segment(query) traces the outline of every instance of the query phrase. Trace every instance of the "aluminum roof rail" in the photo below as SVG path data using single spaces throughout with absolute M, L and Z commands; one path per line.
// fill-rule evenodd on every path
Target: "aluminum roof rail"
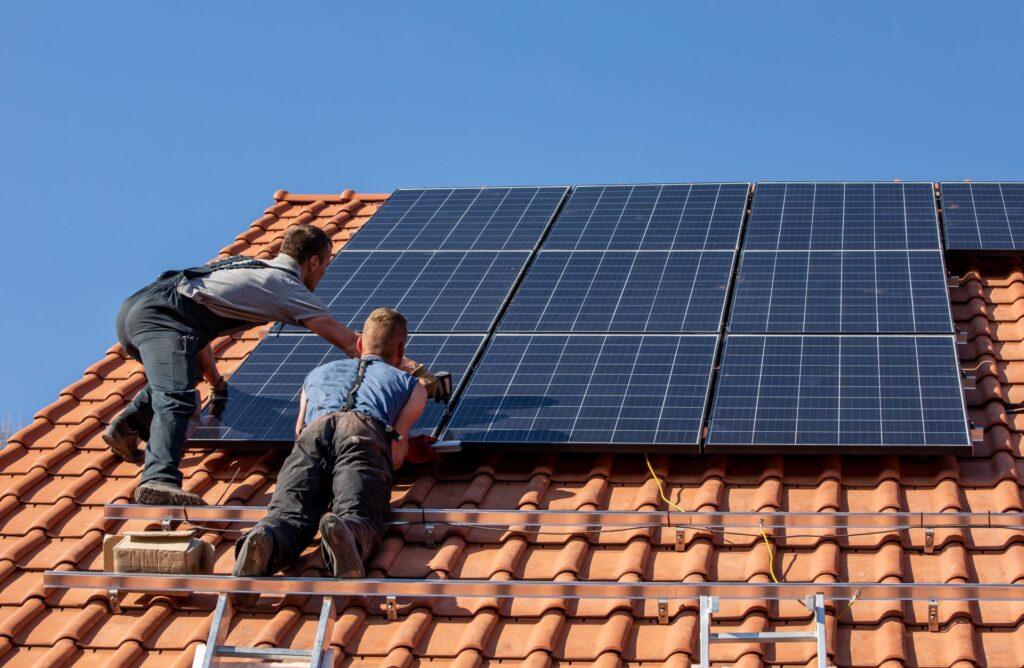
M 507 580 L 358 579 L 308 578 L 282 576 L 246 578 L 223 575 L 179 575 L 135 574 L 89 571 L 45 571 L 43 583 L 46 589 L 79 588 L 170 594 L 264 594 L 279 595 L 471 598 L 531 598 L 684 600 L 713 595 L 721 599 L 802 599 L 820 593 L 828 600 L 848 600 L 855 596 L 860 600 L 949 601 L 1024 601 L 1024 585 L 1003 583 L 884 582 L 668 582 Z
M 619 511 L 505 510 L 413 508 L 394 508 L 390 514 L 390 524 L 444 524 L 456 526 L 522 527 L 633 527 L 700 528 L 704 527 L 757 529 L 762 526 L 767 529 L 850 529 L 854 528 L 899 530 L 938 528 L 1004 528 L 1024 531 L 1024 513 L 958 512 L 820 512 Z M 107 504 L 104 511 L 105 519 L 132 520 L 255 523 L 264 516 L 267 508 L 260 506 L 157 506 L 133 504 Z

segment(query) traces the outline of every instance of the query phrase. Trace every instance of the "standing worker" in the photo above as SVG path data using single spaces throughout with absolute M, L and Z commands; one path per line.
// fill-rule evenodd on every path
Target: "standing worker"
M 202 376 L 213 386 L 215 400 L 223 402 L 227 397 L 227 384 L 216 368 L 210 342 L 218 336 L 274 320 L 304 327 L 353 357 L 358 357 L 357 334 L 331 317 L 313 291 L 324 274 L 331 257 L 331 239 L 321 230 L 309 224 L 292 226 L 285 235 L 279 255 L 267 262 L 239 256 L 186 270 L 167 272 L 124 302 L 115 322 L 118 340 L 130 356 L 143 364 L 148 383 L 125 409 L 110 422 L 102 437 L 114 454 L 126 461 L 142 462 L 139 439 L 147 441 L 141 482 L 133 495 L 136 503 L 163 505 L 203 505 L 201 496 L 181 489 L 182 477 L 179 467 L 189 420 L 198 407 L 196 387 Z M 399 366 L 417 378 L 431 398 L 445 401 L 446 386 L 424 367 L 404 357 Z

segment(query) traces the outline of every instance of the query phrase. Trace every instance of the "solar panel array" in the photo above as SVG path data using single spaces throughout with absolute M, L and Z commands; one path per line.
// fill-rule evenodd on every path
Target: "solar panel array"
M 250 355 L 231 378 L 229 399 L 218 415 L 205 410 L 198 425 L 189 438 L 194 442 L 251 441 L 289 443 L 293 441 L 301 388 L 307 374 L 317 367 L 347 357 L 343 352 L 315 335 L 270 335 Z M 453 386 L 461 382 L 484 339 L 484 335 L 433 335 L 413 334 L 407 342 L 407 355 L 431 368 L 449 370 L 453 376 Z M 444 413 L 444 406 L 429 401 L 426 409 L 414 427 L 415 432 L 432 432 L 439 424 Z
M 942 182 L 940 186 L 946 248 L 958 250 L 987 250 L 1004 251 L 1024 249 L 1024 183 L 952 183 Z
M 386 304 L 404 313 L 411 323 L 408 355 L 435 370 L 452 371 L 457 389 L 451 409 L 431 403 L 416 428 L 463 441 L 463 445 L 604 449 L 656 447 L 690 452 L 751 450 L 906 451 L 968 449 L 969 442 L 932 185 L 918 183 L 770 183 L 757 186 L 748 220 L 749 184 L 693 184 L 585 186 L 572 189 L 536 187 L 398 190 L 333 261 L 317 291 L 335 318 L 357 330 L 372 309 Z M 344 355 L 317 337 L 288 329 L 265 340 L 232 378 L 232 399 L 218 416 L 206 410 L 192 440 L 204 442 L 290 441 L 301 383 L 310 369 Z M 978 230 L 994 208 L 976 205 L 969 211 Z M 1015 213 L 1011 203 L 1003 207 L 1005 223 Z M 964 193 L 960 189 L 946 203 L 947 209 Z

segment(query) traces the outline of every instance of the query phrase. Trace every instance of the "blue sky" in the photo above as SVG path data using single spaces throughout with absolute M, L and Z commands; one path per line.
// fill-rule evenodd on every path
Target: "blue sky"
M 1024 93 L 1018 69 L 1024 58 L 1020 29 L 1024 15 L 1020 3 L 599 3 L 266 3 L 69 3 L 8 3 L 0 21 L 0 209 L 6 250 L 0 268 L 4 322 L 0 330 L 0 414 L 26 423 L 114 341 L 113 320 L 120 301 L 164 269 L 206 261 L 258 217 L 278 187 L 297 192 L 388 191 L 400 186 L 546 184 L 784 179 L 1021 179 Z

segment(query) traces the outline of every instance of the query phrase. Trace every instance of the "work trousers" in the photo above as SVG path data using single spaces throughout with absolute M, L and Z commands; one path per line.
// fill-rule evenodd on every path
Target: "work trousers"
M 380 424 L 370 417 L 357 412 L 335 412 L 318 419 L 303 429 L 280 471 L 266 517 L 257 524 L 253 530 L 267 529 L 273 536 L 274 548 L 268 565 L 269 574 L 291 566 L 316 535 L 321 516 L 328 510 L 341 518 L 352 531 L 364 562 L 374 553 L 383 535 L 385 519 L 390 509 L 390 495 L 392 487 L 391 439 Z M 236 556 L 241 547 L 243 537 L 236 545 Z

